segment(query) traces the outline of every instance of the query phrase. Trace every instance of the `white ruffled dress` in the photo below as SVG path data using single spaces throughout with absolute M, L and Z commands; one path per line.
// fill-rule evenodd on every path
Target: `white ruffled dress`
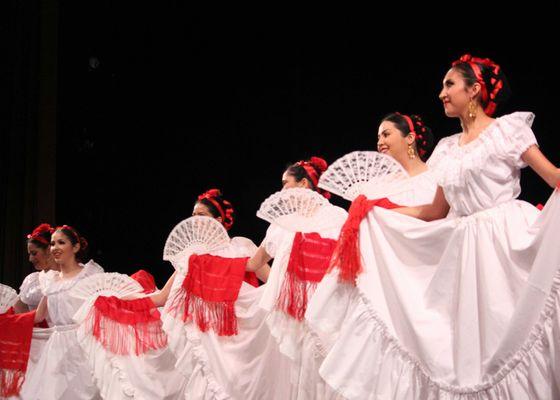
M 162 317 L 169 340 L 169 345 L 177 358 L 176 369 L 182 373 L 185 381 L 184 398 L 189 400 L 262 399 L 285 400 L 289 389 L 280 384 L 288 379 L 289 360 L 282 356 L 268 330 L 265 319 L 266 314 L 258 305 L 263 292 L 264 286 L 256 288 L 243 281 L 235 307 L 238 325 L 238 334 L 233 336 L 218 336 L 214 331 L 201 332 L 193 321 L 186 323 L 165 311 L 181 285 L 188 271 L 179 268 L 179 264 L 188 262 L 188 258 L 176 262 L 177 275 Z M 251 257 L 258 249 L 253 242 L 243 237 L 234 237 L 228 247 L 212 254 L 224 257 Z
M 40 283 L 40 278 L 45 276 L 47 272 L 41 271 L 36 271 L 26 276 L 20 287 L 19 296 L 20 300 L 29 307 L 30 310 L 36 310 L 43 296 Z M 43 328 L 33 328 L 33 332 L 28 363 L 26 373 L 26 379 L 23 384 L 26 385 L 41 355 L 43 349 L 53 329 Z M 49 322 L 49 318 L 47 318 L 47 322 Z
M 44 274 L 46 273 L 41 271 L 36 271 L 26 276 L 23 281 L 21 287 L 20 285 L 19 297 L 22 302 L 28 306 L 30 310 L 34 310 L 37 308 L 40 301 L 43 295 L 42 295 L 39 278 L 42 272 Z
M 83 302 L 68 295 L 70 290 L 79 281 L 90 275 L 103 272 L 102 268 L 93 261 L 89 261 L 78 275 L 70 279 L 61 280 L 58 271 L 50 271 L 39 275 L 42 293 L 47 297 L 48 312 L 52 326 L 47 332 L 49 333 L 38 360 L 27 377 L 21 392 L 22 399 L 45 400 L 87 400 L 100 398 L 98 390 L 94 382 L 91 369 L 87 363 L 87 359 L 78 342 L 73 316 Z M 34 334 L 32 345 L 35 340 L 44 340 L 44 337 L 38 337 Z
M 97 296 L 83 303 L 74 316 L 74 321 L 78 324 L 77 337 L 83 353 L 92 372 L 94 380 L 103 399 L 109 400 L 149 400 L 153 399 L 166 400 L 179 399 L 183 394 L 183 382 L 182 375 L 175 369 L 176 359 L 173 353 L 168 346 L 157 349 L 152 349 L 140 354 L 116 354 L 102 345 L 92 333 L 90 324 L 87 320 Z M 137 335 L 130 329 L 129 339 L 141 342 L 151 339 Z M 113 339 L 119 341 L 118 335 Z
M 560 399 L 560 322 L 558 316 L 560 305 L 560 247 L 556 241 L 560 221 L 560 202 L 558 190 L 554 191 L 542 212 L 526 202 L 516 200 L 520 192 L 520 169 L 526 166 L 520 156 L 537 141 L 531 129 L 533 114 L 519 112 L 496 119 L 477 139 L 463 146 L 459 146 L 459 133 L 441 140 L 428 163 L 452 208 L 446 219 L 425 222 L 389 210 L 374 208 L 360 225 L 360 242 L 364 271 L 358 278 L 356 291 L 351 285 L 338 283 L 334 273 L 318 289 L 305 318 L 322 339 L 325 358 L 320 368 L 320 375 L 346 399 L 540 399 Z
M 277 303 L 285 280 L 294 238 L 297 230 L 286 227 L 281 227 L 272 222 L 262 244 L 267 252 L 274 260 L 269 278 L 259 305 L 267 314 L 266 321 L 271 335 L 275 340 L 280 352 L 290 360 L 289 379 L 281 384 L 289 388 L 289 396 L 285 399 L 319 399 L 326 400 L 339 398 L 338 394 L 325 385 L 324 381 L 317 373 L 318 369 L 315 339 L 309 337 L 308 331 L 305 321 L 299 321 L 278 308 Z M 319 218 L 324 218 L 329 223 L 320 222 L 316 225 L 321 225 L 322 229 L 314 229 L 310 225 L 308 232 L 316 232 L 324 239 L 337 240 L 342 226 L 346 220 L 347 212 L 339 207 L 329 207 L 328 215 Z M 312 288 L 308 294 L 308 302 L 312 301 L 314 294 Z

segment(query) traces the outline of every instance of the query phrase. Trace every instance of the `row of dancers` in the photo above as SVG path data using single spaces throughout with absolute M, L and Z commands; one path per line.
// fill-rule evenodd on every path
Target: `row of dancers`
M 209 190 L 196 198 L 192 217 L 179 223 L 170 233 L 163 254 L 176 270 L 160 291 L 144 271 L 132 277 L 105 271 L 93 261 L 82 264 L 87 242 L 73 227 L 41 225 L 28 236 L 29 260 L 40 271 L 26 277 L 18 294 L 4 287 L 5 304 L 0 319 L 0 380 L 4 397 L 28 399 L 560 399 L 560 249 L 554 236 L 560 219 L 558 192 L 560 171 L 542 154 L 532 129 L 533 113 L 519 112 L 494 118 L 498 107 L 508 98 L 509 86 L 501 67 L 491 60 L 466 55 L 452 63 L 439 94 L 446 116 L 460 119 L 462 132 L 441 139 L 431 154 L 434 137 L 420 116 L 391 113 L 379 123 L 377 152 L 353 152 L 329 165 L 318 156 L 292 164 L 282 175 L 282 190 L 265 200 L 256 215 L 271 223 L 260 246 L 243 237 L 230 238 L 227 232 L 236 220 L 233 206 L 218 189 Z M 542 211 L 520 199 L 520 170 L 529 165 L 554 191 Z M 352 201 L 348 211 L 329 203 L 331 192 Z

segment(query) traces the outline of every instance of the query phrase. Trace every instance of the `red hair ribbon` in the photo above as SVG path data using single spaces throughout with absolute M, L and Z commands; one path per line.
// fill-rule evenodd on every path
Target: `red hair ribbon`
M 311 181 L 315 189 L 322 195 L 329 200 L 331 196 L 330 192 L 323 190 L 318 187 L 318 183 L 320 175 L 327 169 L 327 164 L 325 160 L 319 157 L 311 157 L 309 161 L 302 160 L 296 163 L 296 165 L 303 167 Z M 317 173 L 316 167 L 320 172 L 321 173 Z
M 222 195 L 220 189 L 211 189 L 198 196 L 198 201 L 205 199 L 209 201 L 213 204 L 220 214 L 221 219 L 224 226 L 228 231 L 233 224 L 233 219 L 232 212 L 233 214 L 233 209 L 228 201 L 224 200 L 224 204 L 231 206 L 225 212 L 223 208 L 215 198 Z
M 233 216 L 233 207 L 230 202 L 224 199 L 223 201 L 225 205 L 229 207 L 225 210 L 225 213 L 226 219 L 222 222 L 227 231 L 228 230 L 229 230 L 233 224 L 234 221 Z
M 483 65 L 492 69 L 494 75 L 498 76 L 500 70 L 500 66 L 488 58 L 483 59 L 475 57 L 469 54 L 465 54 L 451 64 L 454 66 L 461 63 L 465 63 L 469 64 L 481 86 L 481 95 L 483 103 L 487 103 L 484 111 L 487 115 L 492 116 L 496 109 L 497 105 L 495 101 L 496 96 L 503 87 L 503 83 L 501 80 L 497 81 L 493 77 L 491 82 L 493 86 L 493 90 L 492 93 L 488 94 L 487 86 L 483 78 L 481 70 L 479 65 Z
M 399 115 L 405 119 L 409 127 L 411 133 L 415 133 L 415 139 L 420 145 L 426 146 L 427 142 L 424 137 L 423 133 L 426 132 L 426 128 L 423 126 L 423 122 L 421 120 L 417 121 L 418 124 L 421 128 L 421 133 L 417 133 L 414 127 L 414 124 L 411 118 L 408 115 L 397 112 L 395 114 Z M 426 153 L 426 149 L 418 147 L 418 153 L 422 158 Z
M 51 235 L 54 231 L 50 224 L 44 223 L 42 223 L 34 229 L 32 233 L 26 236 L 28 240 L 35 240 L 41 243 L 49 245 L 49 241 L 42 236 L 41 235 L 46 232 L 50 233 Z
M 62 230 L 62 229 L 70 231 L 74 236 L 77 241 L 77 243 L 81 243 L 80 238 L 78 234 L 74 228 L 68 225 L 61 225 L 63 226 L 58 226 L 54 229 L 53 233 L 55 231 Z
M 407 115 L 406 114 L 402 114 L 398 112 L 396 112 L 396 114 L 402 116 L 406 121 L 409 127 L 411 133 L 417 134 L 416 133 L 412 119 Z

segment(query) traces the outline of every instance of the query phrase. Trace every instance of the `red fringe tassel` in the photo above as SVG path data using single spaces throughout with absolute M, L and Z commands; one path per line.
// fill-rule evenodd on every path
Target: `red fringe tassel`
M 193 319 L 202 332 L 206 332 L 211 329 L 221 336 L 232 336 L 238 333 L 237 319 L 234 305 L 245 275 L 245 268 L 248 258 L 226 258 L 217 256 L 193 254 L 189 260 L 189 269 L 180 289 L 172 300 L 168 312 L 176 318 L 181 317 L 184 323 Z
M 123 355 L 128 355 L 132 354 L 139 355 L 151 350 L 163 349 L 167 344 L 167 337 L 163 330 L 159 312 L 150 298 L 144 298 L 129 300 L 119 299 L 113 296 L 109 297 L 99 296 L 96 300 L 86 320 L 86 327 L 104 348 L 114 354 Z
M 9 309 L 6 313 L 0 314 L 0 397 L 18 396 L 23 384 L 27 368 L 35 315 L 35 311 L 19 314 L 15 314 L 13 309 Z
M 363 271 L 359 241 L 359 227 L 361 222 L 372 208 L 376 206 L 388 209 L 401 207 L 391 202 L 386 198 L 374 200 L 368 200 L 364 195 L 360 195 L 352 202 L 347 220 L 343 226 L 330 265 L 330 269 L 338 267 L 340 271 L 339 278 L 340 281 L 356 285 L 357 276 Z
M 286 274 L 277 303 L 277 307 L 294 318 L 299 321 L 303 320 L 307 307 L 308 300 L 312 295 L 328 269 L 330 260 L 337 242 L 335 240 L 322 238 L 318 233 L 313 233 L 303 234 L 297 231 L 293 242 Z

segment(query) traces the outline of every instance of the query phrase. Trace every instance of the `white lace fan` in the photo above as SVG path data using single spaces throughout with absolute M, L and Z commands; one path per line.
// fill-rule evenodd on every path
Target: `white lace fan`
M 258 217 L 268 222 L 276 224 L 287 230 L 297 232 L 310 232 L 328 228 L 338 226 L 340 219 L 344 220 L 346 216 L 346 212 L 338 207 L 333 206 L 325 197 L 314 191 L 302 188 L 292 188 L 279 191 L 267 198 L 261 205 L 257 213 Z
M 16 290 L 15 290 L 9 286 L 0 283 L 0 315 L 6 312 L 17 302 L 18 296 Z
M 358 195 L 363 194 L 370 198 L 386 197 L 401 191 L 398 183 L 408 178 L 408 175 L 402 166 L 390 156 L 380 153 L 372 151 L 354 151 L 343 156 L 330 165 L 320 178 L 318 186 L 323 189 L 327 190 L 340 196 L 348 200 L 353 201 Z
M 79 282 L 71 289 L 70 294 L 72 297 L 85 300 L 93 300 L 99 296 L 114 296 L 121 298 L 134 294 L 143 292 L 143 287 L 135 280 L 127 275 L 118 273 L 97 273 L 83 279 Z
M 173 228 L 166 241 L 163 253 L 163 259 L 172 262 L 186 252 L 199 253 L 207 253 L 221 249 L 229 245 L 230 239 L 226 230 L 220 222 L 213 218 L 202 216 L 194 216 L 180 222 L 180 223 Z

